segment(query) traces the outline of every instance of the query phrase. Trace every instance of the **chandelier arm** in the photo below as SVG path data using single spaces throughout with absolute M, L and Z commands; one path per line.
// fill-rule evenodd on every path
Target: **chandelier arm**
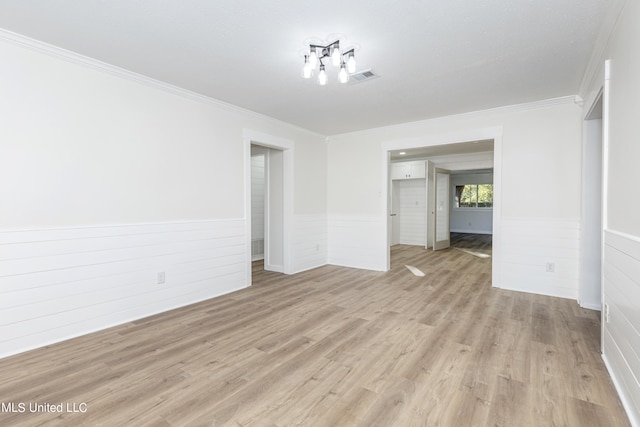
M 309 43 L 309 55 L 305 55 L 305 67 L 303 75 L 306 78 L 310 78 L 312 72 L 310 68 L 306 68 L 310 65 L 310 60 L 313 54 L 315 64 L 314 68 L 319 70 L 318 78 L 321 85 L 326 85 L 327 81 L 325 67 L 323 60 L 327 58 L 331 58 L 335 65 L 340 67 L 339 76 L 339 82 L 346 83 L 349 79 L 349 74 L 355 72 L 355 47 L 344 52 L 340 52 L 340 40 L 335 41 L 324 45 Z M 336 57 L 336 49 L 338 55 L 339 61 Z

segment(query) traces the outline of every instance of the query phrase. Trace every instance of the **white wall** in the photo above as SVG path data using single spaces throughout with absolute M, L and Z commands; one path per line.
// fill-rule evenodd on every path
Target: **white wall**
M 584 116 L 605 81 L 603 73 L 605 59 L 610 59 L 610 74 L 605 99 L 603 124 L 605 141 L 605 193 L 603 281 L 603 303 L 609 307 L 609 320 L 603 323 L 603 356 L 633 425 L 640 426 L 640 221 L 640 200 L 629 193 L 629 186 L 640 182 L 638 130 L 638 112 L 640 108 L 640 57 L 637 53 L 640 49 L 640 1 L 614 2 L 625 5 L 612 34 L 603 33 L 601 39 L 608 42 L 602 51 L 594 50 L 593 67 L 587 71 Z
M 579 303 L 583 307 L 601 311 L 602 275 L 601 263 L 602 259 L 602 168 L 603 159 L 602 148 L 602 119 L 591 119 L 584 122 L 583 132 L 584 138 L 583 144 L 582 197 L 582 202 L 580 252 L 580 286 Z
M 290 243 L 297 248 L 315 247 L 314 257 L 292 250 L 296 270 L 326 262 L 326 201 L 326 144 L 321 136 L 272 119 L 212 100 L 0 30 L 0 220 L 0 302 L 4 314 L 0 318 L 0 356 L 8 355 L 242 288 L 247 285 L 246 272 L 249 254 L 245 205 L 245 149 L 242 132 L 247 129 L 294 141 L 293 220 Z M 157 272 L 165 272 L 165 284 L 157 283 Z
M 271 271 L 284 272 L 284 228 L 285 224 L 284 219 L 284 160 L 283 151 L 273 149 L 269 149 L 267 159 L 267 179 L 266 183 L 267 187 L 267 221 L 268 225 L 266 230 L 267 238 L 266 243 L 268 247 L 266 252 L 264 269 Z
M 379 270 L 386 270 L 386 202 L 383 198 L 383 144 L 406 141 L 413 146 L 423 140 L 425 146 L 436 145 L 441 141 L 458 142 L 451 139 L 460 134 L 472 135 L 477 130 L 502 127 L 501 168 L 502 209 L 501 216 L 504 226 L 503 253 L 508 254 L 527 253 L 528 257 L 504 257 L 498 264 L 499 271 L 493 273 L 500 278 L 502 287 L 519 290 L 573 298 L 578 294 L 578 263 L 580 199 L 581 145 L 581 110 L 571 97 L 548 101 L 417 122 L 329 137 L 328 161 L 331 166 L 328 174 L 329 250 L 330 262 L 339 252 L 342 265 L 361 266 Z M 352 254 L 366 254 L 367 262 L 344 253 L 347 246 Z M 546 262 L 555 262 L 557 273 L 546 273 Z M 351 231 L 347 234 L 342 232 L 346 227 Z
M 451 175 L 452 203 L 450 218 L 451 223 L 450 226 L 452 232 L 487 234 L 492 234 L 493 218 L 493 209 L 485 208 L 457 208 L 455 201 L 455 188 L 457 185 L 476 184 L 493 184 L 493 172 L 486 173 L 455 173 Z

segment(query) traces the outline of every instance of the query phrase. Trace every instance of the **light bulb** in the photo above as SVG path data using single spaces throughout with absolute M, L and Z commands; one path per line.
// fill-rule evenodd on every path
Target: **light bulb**
M 347 63 L 347 68 L 349 72 L 350 73 L 354 73 L 356 70 L 356 63 L 355 58 L 353 53 L 351 53 L 348 58 Z
M 318 57 L 317 52 L 315 47 L 312 47 L 310 51 L 309 58 L 309 62 L 312 68 L 315 68 L 318 62 Z
M 342 56 L 340 52 L 339 45 L 335 44 L 332 48 L 331 55 L 331 59 L 334 66 L 339 66 L 341 62 L 341 56 Z
M 311 77 L 312 76 L 313 68 L 310 63 L 309 60 L 309 56 L 307 55 L 305 55 L 305 63 L 303 69 L 303 77 L 307 79 Z
M 349 75 L 347 72 L 345 64 L 343 62 L 340 67 L 340 72 L 339 70 L 338 78 L 340 83 L 347 83 L 349 80 Z
M 320 66 L 320 70 L 318 76 L 318 83 L 321 85 L 326 85 L 328 80 L 327 77 L 326 70 L 325 72 L 325 67 L 322 63 Z

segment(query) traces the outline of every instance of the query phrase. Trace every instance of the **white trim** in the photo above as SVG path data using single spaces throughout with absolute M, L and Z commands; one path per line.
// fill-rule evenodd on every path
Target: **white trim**
M 250 110 L 192 91 L 110 64 L 90 57 L 19 34 L 0 28 L 0 40 L 11 44 L 38 52 L 73 64 L 89 68 L 138 83 L 195 101 L 215 106 L 232 112 L 236 112 L 254 117 L 262 120 L 266 119 L 270 121 L 279 123 L 303 132 L 320 137 L 326 136 L 296 125 Z
M 595 311 L 601 311 L 602 309 L 601 305 L 584 303 L 580 302 L 580 307 L 587 309 L 589 309 Z
M 502 242 L 502 208 L 502 161 L 503 149 L 502 142 L 503 130 L 501 126 L 500 128 L 494 128 L 494 155 L 493 186 L 494 196 L 493 203 L 492 248 L 492 287 L 500 287 L 502 284 L 501 270 L 502 254 L 503 247 Z
M 640 260 L 640 237 L 639 237 L 622 232 L 611 229 L 604 229 L 604 236 L 605 243 L 616 248 L 618 250 L 636 259 Z M 629 245 L 627 241 L 637 244 L 637 246 Z
M 251 143 L 283 151 L 283 175 L 284 183 L 283 196 L 284 200 L 283 219 L 284 223 L 283 234 L 284 251 L 283 274 L 293 274 L 292 250 L 293 246 L 293 227 L 294 221 L 293 208 L 294 170 L 293 166 L 294 152 L 294 141 L 247 129 L 243 129 L 244 152 L 245 160 L 244 165 L 245 197 L 246 239 L 248 258 L 246 270 L 247 284 L 251 284 L 251 262 L 250 258 L 251 248 Z
M 451 211 L 464 212 L 489 212 L 493 210 L 493 208 L 491 207 L 459 207 L 453 206 Z M 468 185 L 476 185 L 474 184 L 465 184 Z
M 580 218 L 581 230 L 580 241 L 581 249 L 579 257 L 579 264 L 578 303 L 582 307 L 598 311 L 602 311 L 602 303 L 604 299 L 604 211 L 606 207 L 604 180 L 605 171 L 604 167 L 605 163 L 604 156 L 605 149 L 604 144 L 604 122 L 605 118 L 604 103 L 604 78 L 607 73 L 607 64 L 601 68 L 600 76 L 602 78 L 599 90 L 593 93 L 582 107 L 589 107 L 583 109 L 583 127 L 582 144 L 583 148 L 582 161 L 582 166 L 583 170 L 582 175 L 581 203 L 582 217 Z M 599 179 L 601 187 L 600 192 L 600 219 L 601 225 L 599 230 L 600 238 L 600 305 L 583 301 L 583 291 L 585 284 L 582 276 L 593 272 L 589 270 L 585 252 L 586 245 L 585 238 L 587 235 L 585 229 L 585 199 L 588 193 L 585 187 L 586 167 L 586 159 L 585 154 L 587 151 L 588 137 L 592 136 L 588 133 L 587 122 L 594 119 L 589 119 L 595 108 L 602 101 L 602 108 L 600 121 L 602 125 L 599 145 L 601 146 L 600 163 L 600 175 Z
M 451 229 L 450 232 L 454 233 L 473 234 L 487 235 L 491 235 L 494 233 L 490 230 L 478 230 L 458 229 Z
M 67 231 L 74 230 L 103 229 L 119 227 L 133 227 L 154 225 L 161 226 L 169 225 L 196 224 L 200 224 L 213 222 L 234 221 L 241 221 L 245 219 L 239 217 L 237 218 L 196 219 L 186 220 L 158 221 L 146 223 L 139 222 L 127 223 L 101 224 L 93 224 L 69 226 L 35 227 L 31 228 L 11 229 L 0 229 L 0 233 L 4 234 L 9 233 L 26 233 L 42 231 Z
M 596 40 L 588 63 L 583 74 L 579 88 L 579 94 L 583 97 L 586 95 L 593 82 L 598 82 L 602 81 L 601 74 L 601 63 L 610 39 L 612 33 L 628 0 L 610 0 Z
M 390 151 L 402 149 L 406 149 L 444 145 L 462 142 L 489 139 L 494 139 L 494 183 L 493 230 L 492 287 L 500 287 L 500 263 L 502 247 L 501 242 L 501 194 L 502 164 L 502 144 L 503 126 L 491 127 L 427 136 L 386 141 L 381 144 L 382 190 L 380 215 L 385 225 L 384 248 L 385 253 L 382 259 L 386 260 L 386 271 L 390 270 L 390 235 L 388 219 L 389 209 L 388 202 L 389 188 L 389 164 Z
M 610 87 L 611 65 L 611 60 L 607 59 L 604 64 L 604 80 L 602 97 L 603 95 L 603 115 L 602 119 L 603 135 L 602 147 L 603 153 L 603 183 L 602 181 L 603 189 L 602 199 L 603 205 L 602 222 L 604 230 L 608 228 L 608 202 L 608 187 L 609 165 L 609 149 L 610 145 L 609 141 L 610 115 Z
M 610 115 L 610 91 L 611 60 L 607 59 L 604 64 L 604 77 L 602 93 L 602 152 L 602 217 L 601 219 L 603 232 L 601 236 L 602 241 L 601 250 L 601 258 L 602 262 L 601 275 L 601 303 L 605 304 L 605 268 L 604 268 L 606 236 L 604 231 L 608 229 L 608 209 L 609 155 L 610 140 L 609 139 Z M 601 322 L 601 352 L 604 352 L 604 346 L 605 322 Z

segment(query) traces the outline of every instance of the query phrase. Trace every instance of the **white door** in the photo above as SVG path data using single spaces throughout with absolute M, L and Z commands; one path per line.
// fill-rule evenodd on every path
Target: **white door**
M 408 179 L 395 181 L 397 184 L 399 206 L 397 212 L 399 219 L 399 244 L 426 246 L 426 181 L 423 177 L 422 179 Z
M 434 239 L 433 250 L 439 250 L 450 247 L 450 221 L 449 217 L 450 205 L 450 171 L 439 168 L 434 168 L 435 204 L 434 233 Z
M 429 249 L 433 247 L 434 233 L 435 203 L 434 169 L 436 167 L 432 161 L 426 161 L 426 234 L 427 232 L 425 249 Z

